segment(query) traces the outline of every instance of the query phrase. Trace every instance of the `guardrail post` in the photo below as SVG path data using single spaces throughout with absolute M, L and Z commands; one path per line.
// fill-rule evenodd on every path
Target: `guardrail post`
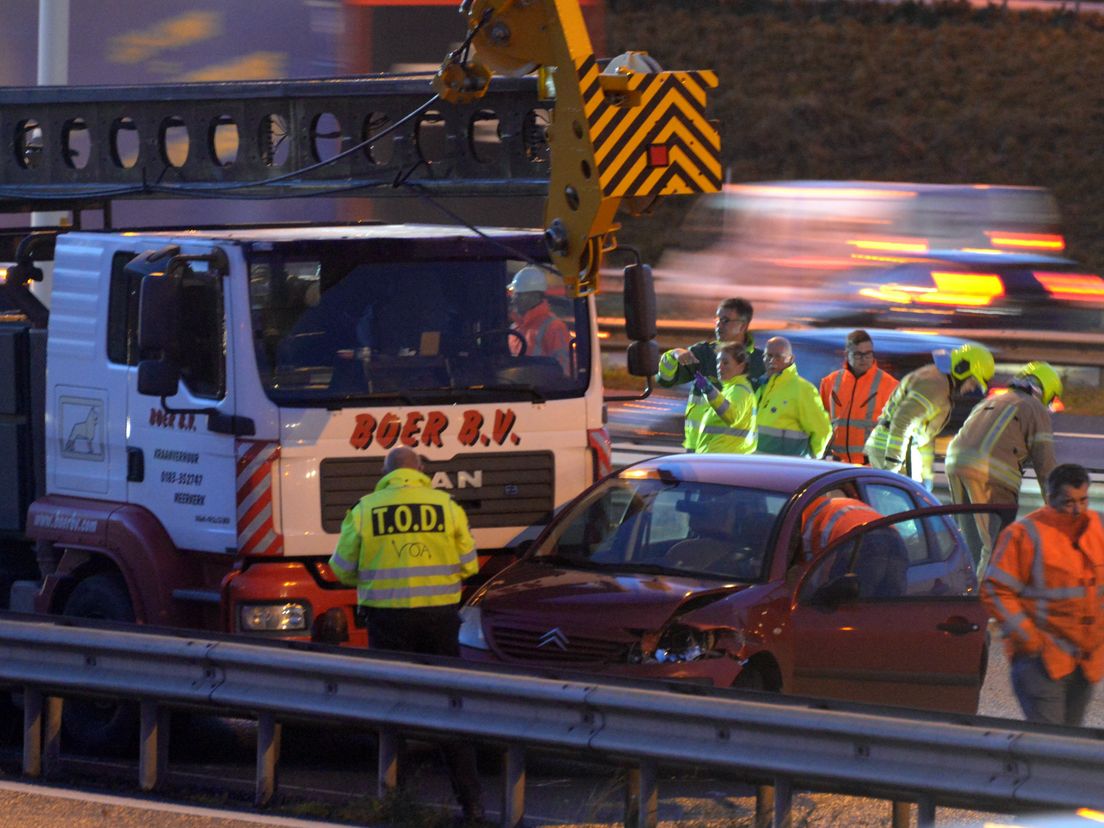
M 46 776 L 50 776 L 58 771 L 60 767 L 60 755 L 61 727 L 63 707 L 63 698 L 54 696 L 47 696 L 45 700 L 43 746 L 43 771 Z
M 167 712 L 154 700 L 141 700 L 140 705 L 139 783 L 140 789 L 146 792 L 153 790 L 161 783 L 167 764 L 169 733 Z
M 911 824 L 911 802 L 895 800 L 892 803 L 892 818 L 891 822 L 892 828 L 910 828 Z
M 32 777 L 39 777 L 49 775 L 57 770 L 60 764 L 60 736 L 63 701 L 60 697 L 46 696 L 38 689 L 26 687 L 24 695 L 23 774 Z
M 26 687 L 23 694 L 23 711 L 24 715 L 23 736 L 23 775 L 38 778 L 42 772 L 42 722 L 43 696 L 42 692 L 30 687 Z
M 936 817 L 936 805 L 934 797 L 921 795 L 918 800 L 918 809 L 917 822 L 918 828 L 934 828 Z
M 391 730 L 380 730 L 377 735 L 378 743 L 378 770 L 377 793 L 378 798 L 383 799 L 398 786 L 398 767 L 400 738 Z
M 628 769 L 626 782 L 625 827 L 635 826 L 635 828 L 655 828 L 658 820 L 658 804 L 656 774 L 656 766 L 654 762 L 644 760 L 639 765 Z
M 792 828 L 792 810 L 793 788 L 791 780 L 779 777 L 775 779 L 774 792 L 774 802 L 772 828 Z
M 505 751 L 503 777 L 503 796 L 501 825 L 505 828 L 516 828 L 522 824 L 524 817 L 526 772 L 524 747 L 517 745 L 509 745 Z
M 261 713 L 258 720 L 255 806 L 267 805 L 271 801 L 276 789 L 276 772 L 279 755 L 282 726 L 275 718 L 274 713 Z
M 756 788 L 756 796 L 754 824 L 754 828 L 769 828 L 773 815 L 775 796 L 775 791 L 772 785 L 758 785 Z

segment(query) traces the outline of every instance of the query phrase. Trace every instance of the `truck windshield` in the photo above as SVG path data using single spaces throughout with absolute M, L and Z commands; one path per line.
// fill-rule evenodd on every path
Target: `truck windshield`
M 590 323 L 587 300 L 568 298 L 561 276 L 543 270 L 548 289 L 536 292 L 531 272 L 516 285 L 530 290 L 511 291 L 514 274 L 527 263 L 505 257 L 501 246 L 487 245 L 486 257 L 442 258 L 434 254 L 443 246 L 390 239 L 385 242 L 349 240 L 256 245 L 249 250 L 251 318 L 260 379 L 269 397 L 280 405 L 337 407 L 384 399 L 409 404 L 442 401 L 542 400 L 582 395 L 589 384 L 591 359 Z M 470 255 L 481 247 L 468 239 L 462 249 Z

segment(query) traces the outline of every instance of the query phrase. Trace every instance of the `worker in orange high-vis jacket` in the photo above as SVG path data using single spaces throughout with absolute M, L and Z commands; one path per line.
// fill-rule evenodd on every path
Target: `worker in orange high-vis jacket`
M 845 361 L 842 368 L 827 375 L 821 380 L 819 390 L 822 401 L 830 417 L 833 430 L 829 451 L 834 459 L 857 464 L 868 464 L 863 450 L 866 440 L 881 415 L 883 408 L 898 384 L 898 380 L 877 366 L 873 341 L 867 331 L 859 329 L 849 333 L 846 339 Z
M 805 511 L 802 517 L 802 548 L 805 559 L 810 560 L 820 555 L 836 540 L 855 528 L 881 518 L 881 514 L 864 502 L 853 498 L 823 496 L 815 499 Z
M 1099 516 L 1089 508 L 1089 475 L 1083 467 L 1071 463 L 1057 466 L 1047 479 L 1048 504 L 1007 527 L 1000 535 L 980 591 L 983 602 L 1000 625 L 1011 665 L 1012 686 L 1028 721 L 1080 726 L 1095 685 L 1104 675 L 1104 531 Z

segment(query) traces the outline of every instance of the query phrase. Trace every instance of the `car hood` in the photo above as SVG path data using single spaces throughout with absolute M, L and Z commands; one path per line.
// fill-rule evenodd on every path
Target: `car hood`
M 539 624 L 594 628 L 599 627 L 644 630 L 659 628 L 678 612 L 707 605 L 748 588 L 749 584 L 677 576 L 621 572 L 603 572 L 590 569 L 572 569 L 520 561 L 493 579 L 475 600 L 486 614 L 505 615 Z

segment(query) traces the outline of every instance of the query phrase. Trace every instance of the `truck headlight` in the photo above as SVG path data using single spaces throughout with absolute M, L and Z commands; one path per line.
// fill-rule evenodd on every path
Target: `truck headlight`
M 483 630 L 481 609 L 476 606 L 465 606 L 460 608 L 459 613 L 461 621 L 459 632 L 459 644 L 472 649 L 490 650 Z
M 283 604 L 244 604 L 239 606 L 239 623 L 241 631 L 250 632 L 304 631 L 307 627 L 307 607 L 300 603 L 285 603 Z

